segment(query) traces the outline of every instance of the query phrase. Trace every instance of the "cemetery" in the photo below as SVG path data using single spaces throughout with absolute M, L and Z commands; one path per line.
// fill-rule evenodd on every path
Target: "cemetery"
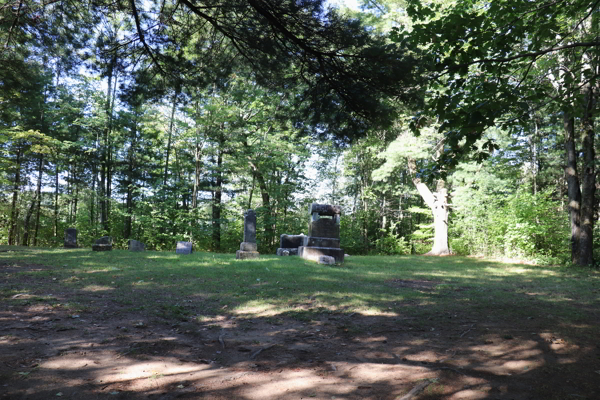
M 5 0 L 0 7 L 0 400 L 98 399 L 103 400 L 302 400 L 600 400 L 600 204 L 599 200 L 600 1 L 340 0 Z

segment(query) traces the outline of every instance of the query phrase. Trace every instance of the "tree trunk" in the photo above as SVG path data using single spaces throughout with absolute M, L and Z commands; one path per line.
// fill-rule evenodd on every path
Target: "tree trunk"
M 33 197 L 29 208 L 24 221 L 24 231 L 22 244 L 25 246 L 29 246 L 30 221 L 32 216 L 35 209 L 35 206 L 37 202 L 37 192 L 35 192 Z
M 216 176 L 212 209 L 212 246 L 214 251 L 220 251 L 221 233 L 221 224 L 222 192 L 223 180 L 222 167 L 223 155 L 222 148 L 223 144 L 221 141 L 217 157 L 217 163 Z
M 201 165 L 201 148 L 199 143 L 196 143 L 195 154 L 195 165 L 194 180 L 194 184 L 192 198 L 192 209 L 197 209 L 197 203 L 199 188 L 200 181 Z
M 55 161 L 55 187 L 54 210 L 54 232 L 53 236 L 56 238 L 58 237 L 58 230 L 59 208 L 59 203 L 58 205 L 59 197 L 59 173 L 58 156 Z
M 37 201 L 36 210 L 36 218 L 34 234 L 33 245 L 37 247 L 37 241 L 38 237 L 39 227 L 41 208 L 41 190 L 43 174 L 43 167 L 44 159 L 43 155 L 40 155 L 38 166 L 38 175 L 36 191 L 36 197 Z
M 443 180 L 438 180 L 436 193 L 432 193 L 429 189 L 416 175 L 416 165 L 415 160 L 408 159 L 408 167 L 417 190 L 425 203 L 432 211 L 434 222 L 434 241 L 432 250 L 425 255 L 446 255 L 450 254 L 448 243 L 448 214 L 447 191 Z
M 570 240 L 571 246 L 571 259 L 574 264 L 579 263 L 579 249 L 580 235 L 581 231 L 580 226 L 581 192 L 577 168 L 577 162 L 578 154 L 576 148 L 575 139 L 574 118 L 566 109 L 563 113 L 563 123 L 565 134 L 565 146 L 567 157 L 567 164 L 565 169 L 565 173 L 567 182 L 568 206 L 571 231 L 571 236 Z
M 17 149 L 16 166 L 14 183 L 13 190 L 13 194 L 11 208 L 11 216 L 8 239 L 8 244 L 13 246 L 16 242 L 16 233 L 17 221 L 19 212 L 18 207 L 18 196 L 20 188 L 20 182 L 21 162 L 22 150 L 20 146 Z
M 586 91 L 586 100 L 587 102 L 583 120 L 583 138 L 582 142 L 583 158 L 582 187 L 580 220 L 581 224 L 581 231 L 579 245 L 579 257 L 578 264 L 583 265 L 590 266 L 594 264 L 593 253 L 593 236 L 595 193 L 596 187 L 595 174 L 594 125 L 593 120 L 596 102 L 593 88 L 588 84 Z
M 178 93 L 176 91 L 173 96 L 171 113 L 169 127 L 168 135 L 168 139 L 166 151 L 166 158 L 164 171 L 163 186 L 166 187 L 168 175 L 169 158 L 171 145 L 172 141 L 172 134 L 174 122 L 174 117 L 176 109 L 177 103 L 177 97 Z
M 133 196 L 133 176 L 135 157 L 137 124 L 134 120 L 130 141 L 131 140 L 128 157 L 128 163 L 126 187 L 127 187 L 126 200 L 126 214 L 124 224 L 124 231 L 123 233 L 124 239 L 129 239 L 131 235 L 132 231 Z
M 92 161 L 92 184 L 90 196 L 90 225 L 95 235 L 96 231 L 96 217 L 95 213 L 96 195 L 96 188 L 97 174 L 96 163 Z

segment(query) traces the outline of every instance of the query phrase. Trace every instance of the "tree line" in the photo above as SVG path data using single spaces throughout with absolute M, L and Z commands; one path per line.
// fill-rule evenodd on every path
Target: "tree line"
M 332 9 L 319 0 L 93 1 L 13 1 L 0 5 L 0 203 L 0 241 L 13 245 L 61 246 L 65 227 L 77 227 L 83 244 L 109 234 L 123 247 L 129 238 L 141 240 L 154 249 L 172 249 L 176 240 L 191 240 L 201 250 L 233 251 L 240 242 L 242 210 L 253 207 L 258 211 L 260 252 L 274 252 L 281 234 L 306 231 L 308 205 L 315 200 L 343 204 L 342 247 L 352 254 L 460 253 L 534 258 L 593 266 L 599 239 L 595 128 L 599 65 L 598 6 L 592 1 L 525 2 L 506 0 L 490 3 L 469 0 L 430 2 L 387 0 L 363 1 L 361 11 Z

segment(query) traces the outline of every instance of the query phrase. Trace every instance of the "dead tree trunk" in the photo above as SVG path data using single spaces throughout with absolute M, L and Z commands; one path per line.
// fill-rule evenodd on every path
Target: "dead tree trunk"
M 434 241 L 432 250 L 425 255 L 446 255 L 450 254 L 448 243 L 448 216 L 447 191 L 444 180 L 438 180 L 436 192 L 432 193 L 416 174 L 416 164 L 414 159 L 408 159 L 408 167 L 412 176 L 412 180 L 416 187 L 418 192 L 425 203 L 432 211 L 434 222 Z

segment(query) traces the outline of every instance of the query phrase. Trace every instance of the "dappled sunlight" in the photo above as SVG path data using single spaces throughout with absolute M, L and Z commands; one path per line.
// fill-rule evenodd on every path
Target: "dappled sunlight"
M 109 286 L 95 285 L 88 285 L 84 287 L 79 290 L 90 292 L 99 292 L 112 291 L 116 289 L 114 288 Z
M 144 398 L 279 399 L 398 399 L 424 381 L 428 386 L 417 399 L 482 399 L 510 398 L 509 394 L 526 393 L 529 398 L 547 398 L 548 391 L 533 383 L 561 379 L 578 383 L 568 392 L 589 398 L 594 389 L 581 386 L 595 376 L 597 320 L 591 319 L 597 311 L 596 293 L 588 273 L 575 280 L 576 272 L 545 274 L 546 270 L 481 262 L 474 265 L 469 259 L 443 260 L 443 266 L 409 257 L 393 261 L 408 263 L 400 268 L 384 266 L 357 267 L 358 257 L 345 269 L 314 266 L 298 270 L 295 260 L 247 264 L 237 263 L 223 256 L 197 255 L 178 261 L 171 254 L 156 262 L 141 254 L 139 268 L 125 251 L 111 264 L 99 258 L 90 264 L 71 267 L 8 266 L 6 276 L 19 282 L 4 286 L 4 309 L 0 310 L 0 350 L 4 354 L 0 374 L 9 384 L 2 393 L 23 395 L 28 388 L 36 388 L 36 398 L 69 398 L 102 396 L 132 399 Z
M 258 317 L 273 316 L 279 314 L 280 310 L 275 305 L 269 304 L 264 303 L 260 301 L 250 301 L 242 305 L 238 306 L 233 310 L 234 314 L 238 315 L 249 316 L 254 316 Z

